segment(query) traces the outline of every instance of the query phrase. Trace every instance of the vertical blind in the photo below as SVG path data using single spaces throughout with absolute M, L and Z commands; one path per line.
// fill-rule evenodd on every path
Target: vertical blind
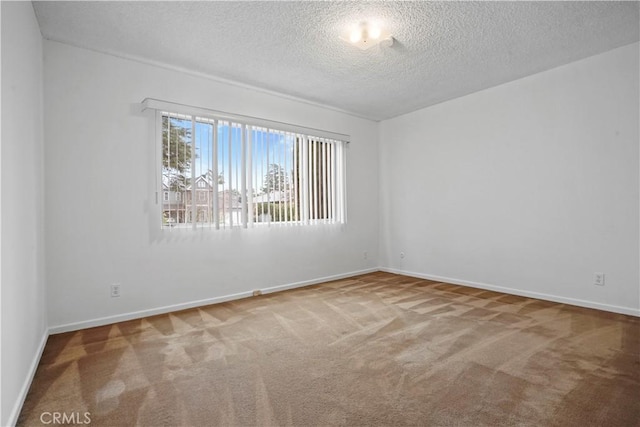
M 162 228 L 212 228 L 251 227 L 263 225 L 298 225 L 320 223 L 345 223 L 345 141 L 274 128 L 212 116 L 191 115 L 157 110 L 158 133 L 161 137 L 161 181 L 163 197 L 158 199 L 162 206 Z

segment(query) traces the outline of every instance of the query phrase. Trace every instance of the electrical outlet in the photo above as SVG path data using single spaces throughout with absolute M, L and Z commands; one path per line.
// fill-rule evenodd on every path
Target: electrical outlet
M 605 284 L 605 274 L 603 273 L 598 272 L 594 273 L 594 285 L 600 286 L 604 286 Z
M 363 253 L 363 259 L 366 259 L 364 260 L 368 259 L 368 253 L 369 252 L 365 251 Z
M 400 252 L 400 258 L 403 259 L 405 258 L 405 254 L 404 252 Z
M 111 297 L 120 297 L 121 293 L 120 292 L 120 284 L 118 283 L 116 283 L 111 285 Z
M 254 298 L 256 296 L 258 296 L 262 295 L 262 291 L 260 290 L 254 290 L 252 294 L 253 294 Z

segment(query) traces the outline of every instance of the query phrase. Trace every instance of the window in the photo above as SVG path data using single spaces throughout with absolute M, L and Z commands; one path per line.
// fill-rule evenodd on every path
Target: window
M 171 228 L 213 228 L 250 227 L 277 224 L 299 225 L 321 223 L 343 223 L 345 219 L 344 183 L 345 153 L 345 141 L 227 120 L 213 116 L 187 115 L 158 111 L 158 118 L 162 140 L 158 145 L 161 149 L 161 184 L 177 195 L 173 204 L 163 206 L 163 225 L 167 226 L 167 219 L 172 218 Z M 178 196 L 184 191 L 185 197 Z

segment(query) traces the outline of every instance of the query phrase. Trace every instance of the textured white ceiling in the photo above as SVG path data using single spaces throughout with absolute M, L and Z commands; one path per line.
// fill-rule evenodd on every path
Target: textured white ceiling
M 639 37 L 639 4 L 635 2 L 276 2 L 48 2 L 33 2 L 43 37 L 90 49 L 163 63 L 317 102 L 376 120 L 392 117 L 493 86 L 637 41 Z M 391 48 L 377 47 L 363 52 L 338 38 L 348 27 L 361 21 L 376 21 L 386 26 L 397 40 Z

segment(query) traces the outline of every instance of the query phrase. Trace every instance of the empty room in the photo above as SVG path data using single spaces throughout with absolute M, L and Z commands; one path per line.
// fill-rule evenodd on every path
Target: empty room
M 640 6 L 639 2 L 223 1 L 217 2 L 1 1 L 0 290 L 0 425 L 191 426 L 640 426 Z

